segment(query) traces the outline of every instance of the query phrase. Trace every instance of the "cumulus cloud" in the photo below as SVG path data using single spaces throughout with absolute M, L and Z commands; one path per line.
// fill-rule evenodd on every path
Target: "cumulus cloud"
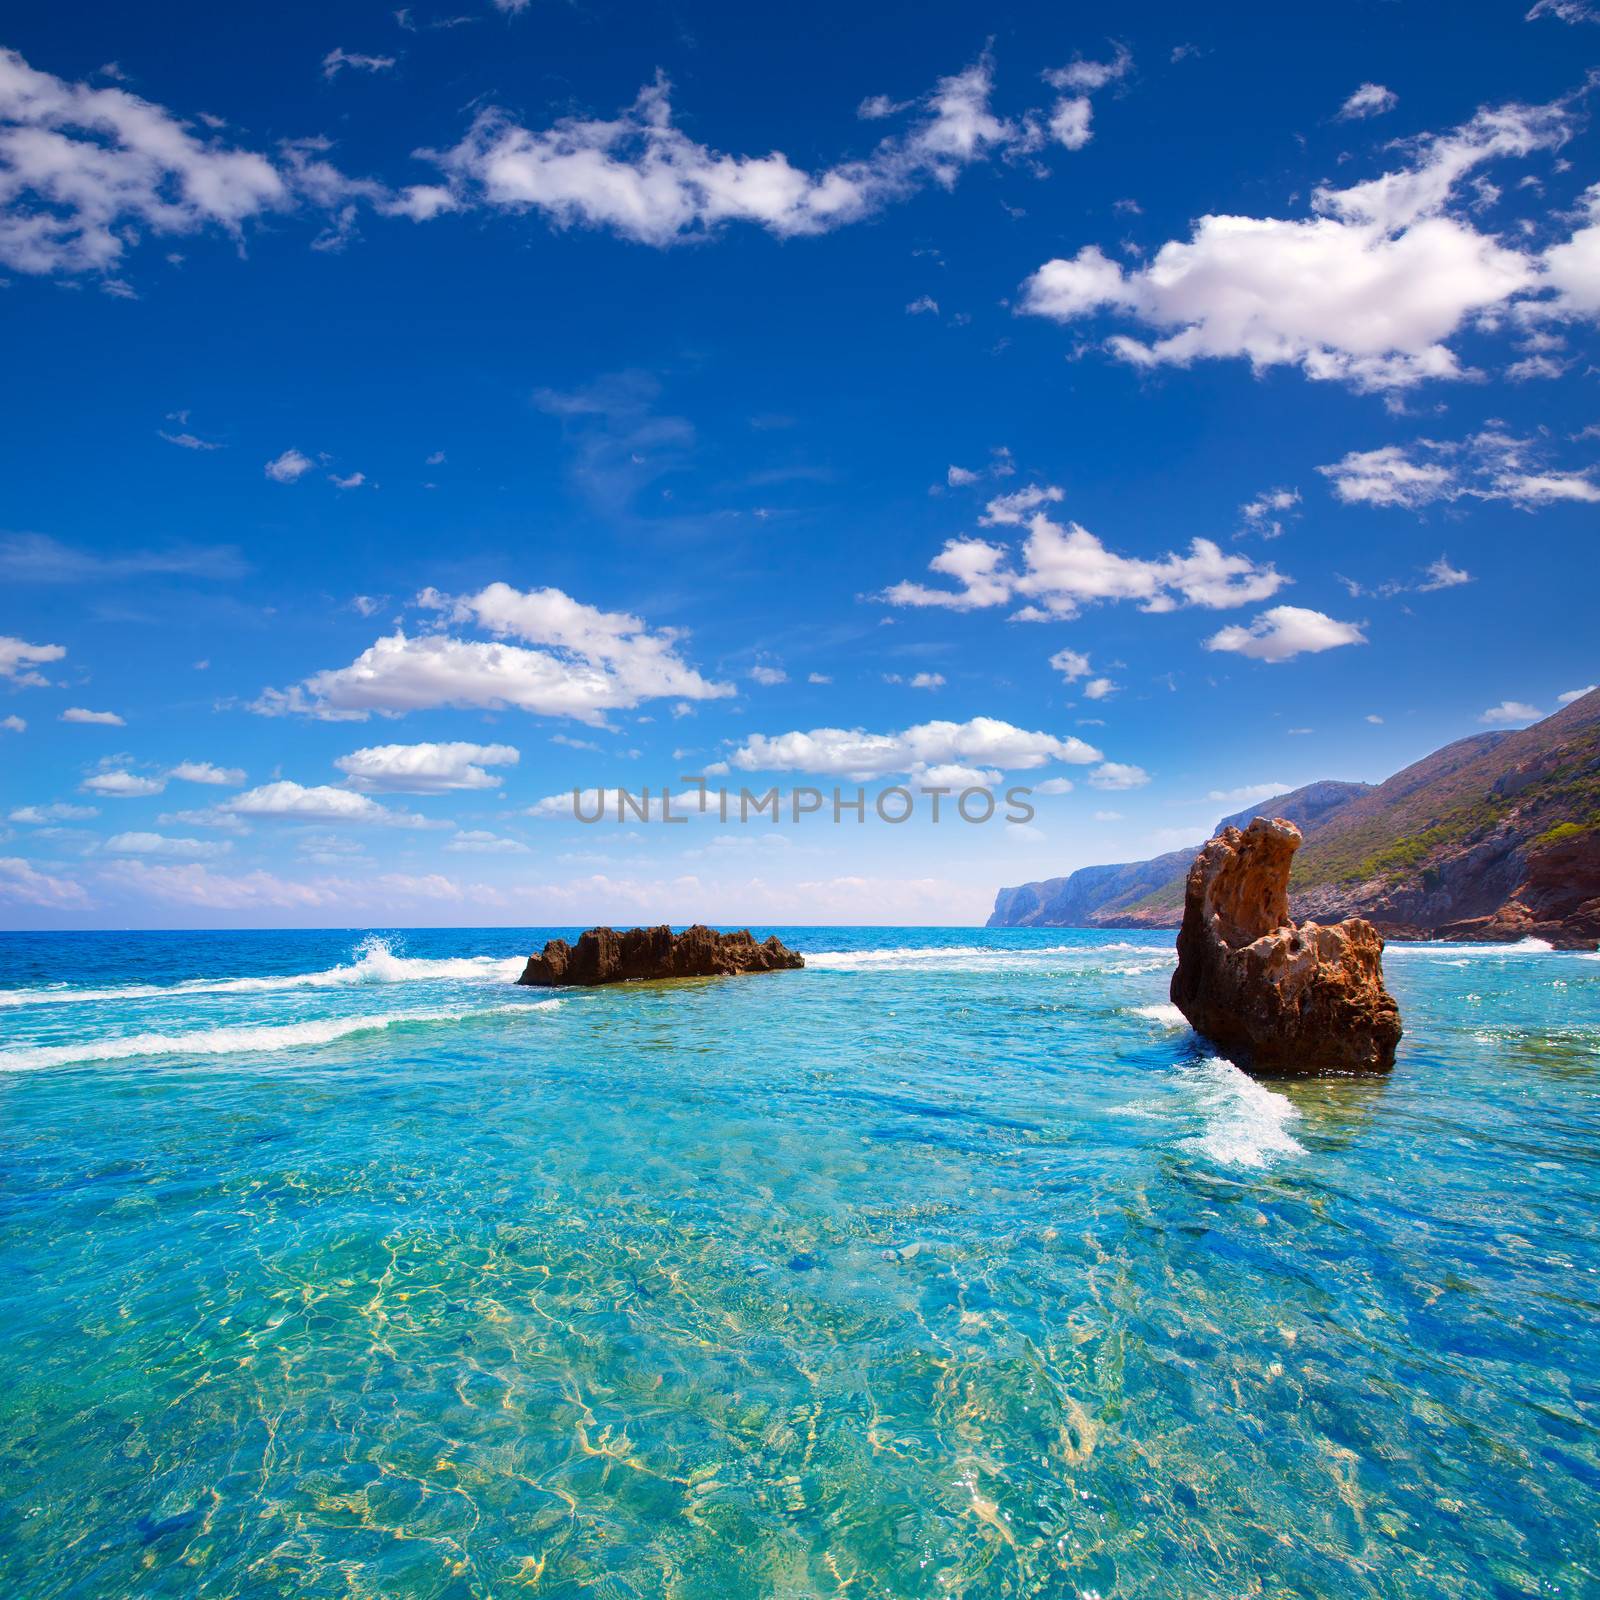
M 342 822 L 410 827 L 425 826 L 423 819 L 410 813 L 392 811 L 364 795 L 333 786 L 303 786 L 296 782 L 283 780 L 262 785 L 220 803 L 214 810 L 230 818 L 275 818 L 307 822 Z
M 140 776 L 124 770 L 110 770 L 90 776 L 79 787 L 85 792 L 109 798 L 140 798 L 160 793 L 166 788 L 166 778 Z
M 1340 646 L 1366 643 L 1365 636 L 1357 625 L 1336 620 L 1317 610 L 1281 604 L 1262 613 L 1247 626 L 1231 624 L 1206 640 L 1206 648 L 1213 651 L 1230 652 L 1272 663 L 1282 662 L 1302 653 L 1317 653 Z
M 91 901 L 82 886 L 70 880 L 42 872 L 23 859 L 12 857 L 0 857 L 0 900 L 54 909 L 86 907 Z
M 432 794 L 461 790 L 480 790 L 500 787 L 502 778 L 483 769 L 489 766 L 517 764 L 520 752 L 506 744 L 483 745 L 461 742 L 442 743 L 394 744 L 364 748 L 337 759 L 333 765 L 346 774 L 348 786 L 361 791 Z
M 1596 685 L 1591 685 L 1561 693 L 1557 697 L 1558 705 L 1567 705 L 1575 702 L 1594 692 Z
M 222 787 L 242 785 L 246 780 L 246 773 L 241 769 L 220 767 L 208 761 L 185 760 L 172 768 L 168 774 L 169 779 Z
M 106 841 L 105 848 L 108 853 L 120 855 L 149 856 L 161 856 L 192 859 L 212 858 L 228 853 L 232 848 L 232 841 L 205 841 L 189 838 L 167 836 L 151 832 L 127 832 L 114 835 Z
M 731 696 L 734 686 L 705 679 L 679 655 L 680 632 L 650 629 L 639 617 L 590 607 L 553 588 L 523 592 L 498 582 L 472 595 L 452 598 L 427 589 L 418 598 L 419 606 L 439 612 L 449 624 L 471 623 L 495 639 L 465 639 L 443 634 L 407 635 L 402 629 L 376 642 L 347 667 L 322 671 L 286 691 L 267 690 L 252 708 L 263 714 L 301 713 L 333 720 L 363 720 L 373 712 L 390 715 L 445 706 L 518 709 L 600 725 L 608 711 L 631 708 L 651 698 L 670 697 L 682 703 Z M 539 648 L 501 642 L 513 636 Z
M 62 822 L 83 820 L 99 816 L 98 807 L 80 805 L 64 802 L 57 802 L 45 805 L 31 805 L 11 810 L 7 819 L 14 823 L 36 826 L 46 826 Z
M 921 774 L 952 765 L 1026 771 L 1054 761 L 1085 765 L 1101 760 L 1100 752 L 1079 739 L 1023 730 L 998 719 L 978 717 L 964 723 L 933 721 L 892 733 L 870 733 L 860 729 L 823 728 L 772 735 L 752 735 L 728 760 L 741 771 L 797 771 L 865 781 L 899 773 Z
M 1024 524 L 1028 528 L 1019 566 L 1010 547 L 971 537 L 951 539 L 930 563 L 930 571 L 955 580 L 958 588 L 936 588 L 905 580 L 884 591 L 880 598 L 891 605 L 969 610 L 993 607 L 1020 597 L 1029 602 L 1017 615 L 1019 621 L 1074 618 L 1086 604 L 1133 600 L 1146 612 L 1165 612 L 1187 605 L 1218 609 L 1267 599 L 1290 580 L 1242 555 L 1225 554 L 1213 541 L 1196 537 L 1186 555 L 1171 553 L 1154 560 L 1122 556 L 1108 549 L 1099 538 L 1075 522 L 1062 526 L 1038 506 L 1060 500 L 1061 490 L 1037 488 L 995 498 L 981 520 L 987 525 Z
M 787 682 L 787 674 L 781 667 L 767 664 L 757 664 L 750 669 L 749 675 L 752 680 L 763 686 L 775 686 Z
M 424 219 L 456 204 L 438 184 L 414 185 L 397 192 L 371 180 L 348 178 L 321 158 L 322 140 L 284 146 L 272 157 L 198 134 L 183 118 L 122 88 L 75 84 L 33 68 L 15 51 L 0 51 L 0 262 L 19 272 L 44 275 L 99 274 L 113 292 L 131 292 L 112 275 L 133 243 L 144 235 L 187 235 L 214 228 L 242 242 L 246 224 L 305 202 L 327 210 L 365 202 L 380 214 Z M 351 218 L 338 224 L 347 233 Z
M 62 712 L 59 719 L 62 723 L 113 726 L 120 727 L 125 726 L 124 720 L 119 714 L 108 711 L 100 711 L 79 707 L 69 707 Z
M 1365 391 L 1403 389 L 1426 380 L 1464 375 L 1448 341 L 1469 319 L 1540 287 L 1543 265 L 1536 256 L 1479 231 L 1455 198 L 1462 180 L 1487 161 L 1520 157 L 1561 144 L 1573 124 L 1567 102 L 1538 106 L 1510 105 L 1484 110 L 1450 133 L 1414 142 L 1409 164 L 1347 189 L 1316 189 L 1310 216 L 1292 219 L 1202 215 L 1188 240 L 1168 240 L 1147 264 L 1125 269 L 1093 245 L 1045 264 L 1024 283 L 1018 310 L 1066 323 L 1110 312 L 1162 333 L 1153 343 L 1119 333 L 1106 342 L 1112 355 L 1137 367 L 1186 366 L 1198 359 L 1245 359 L 1258 371 L 1280 365 L 1298 366 L 1309 378 L 1339 380 Z
M 1118 687 L 1110 678 L 1102 676 L 1091 679 L 1084 685 L 1083 692 L 1085 698 L 1094 701 L 1102 700 L 1116 692 Z
M 1339 120 L 1362 120 L 1383 114 L 1393 109 L 1398 103 L 1398 96 L 1386 87 L 1372 82 L 1364 82 L 1345 100 L 1337 114 Z
M 1542 719 L 1547 713 L 1528 704 L 1508 699 L 1480 713 L 1479 722 L 1491 725 L 1522 725 Z
M 882 140 L 870 155 L 813 172 L 794 166 L 781 151 L 755 157 L 725 154 L 693 139 L 674 123 L 670 85 L 663 76 L 641 91 L 633 105 L 611 119 L 567 117 L 544 129 L 530 130 L 501 109 L 483 110 L 462 142 L 438 158 L 457 189 L 492 207 L 542 212 L 555 226 L 601 228 L 656 247 L 708 234 L 727 222 L 748 222 L 781 237 L 823 233 L 865 217 L 931 183 L 949 189 L 965 167 L 995 155 L 1035 147 L 1040 138 L 1032 122 L 1003 120 L 991 110 L 992 70 L 986 58 L 938 83 L 917 105 L 917 114 L 907 131 Z M 869 101 L 875 113 L 892 114 L 894 108 Z
M 1142 767 L 1131 764 L 1105 762 L 1095 768 L 1088 778 L 1090 785 L 1098 789 L 1109 791 L 1124 791 L 1146 786 L 1150 781 L 1150 776 Z
M 26 720 L 14 714 L 10 714 L 0 719 L 0 730 L 21 734 L 26 731 L 27 725 Z
M 1316 469 L 1330 480 L 1336 496 L 1345 503 L 1419 510 L 1438 502 L 1452 502 L 1465 498 L 1508 502 L 1525 512 L 1562 502 L 1592 503 L 1600 500 L 1600 488 L 1590 477 L 1591 469 L 1557 470 L 1547 463 L 1545 447 L 1535 439 L 1519 438 L 1491 426 L 1457 443 L 1422 438 L 1409 446 L 1392 445 L 1366 451 L 1351 451 L 1339 461 Z
M 45 687 L 49 681 L 34 669 L 38 666 L 62 659 L 67 653 L 65 647 L 51 644 L 37 645 L 11 636 L 0 636 L 0 676 L 19 686 Z
M 1063 648 L 1050 657 L 1048 663 L 1051 668 L 1061 673 L 1066 682 L 1072 683 L 1088 675 L 1091 669 L 1089 655 L 1069 648 Z
M 892 685 L 905 686 L 923 690 L 935 690 L 945 686 L 946 680 L 943 675 L 935 672 L 921 671 L 909 677 L 898 674 L 884 674 L 884 681 Z

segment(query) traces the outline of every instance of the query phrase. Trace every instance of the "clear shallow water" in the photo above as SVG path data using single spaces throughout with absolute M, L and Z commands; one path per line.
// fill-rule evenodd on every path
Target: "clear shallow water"
M 553 996 L 508 985 L 544 931 L 0 936 L 0 1593 L 21 1596 L 1065 1596 L 1580 1596 L 1600 1589 L 1600 961 L 1570 954 L 1474 947 L 1391 947 L 1386 963 L 1408 1030 L 1392 1080 L 1259 1086 L 1212 1057 L 1167 1007 L 1168 937 L 1068 931 L 778 929 L 810 958 L 805 973 Z

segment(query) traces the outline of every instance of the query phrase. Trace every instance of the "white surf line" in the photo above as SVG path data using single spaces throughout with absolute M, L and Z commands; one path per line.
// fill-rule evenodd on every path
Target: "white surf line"
M 467 1010 L 380 1013 L 347 1018 L 331 1018 L 290 1024 L 228 1027 L 181 1034 L 150 1033 L 85 1041 L 69 1045 L 24 1047 L 0 1052 L 0 1071 L 31 1071 L 72 1064 L 171 1055 L 210 1055 L 234 1053 L 270 1053 L 301 1047 L 314 1047 L 359 1033 L 380 1031 L 396 1025 L 470 1021 L 481 1017 L 555 1009 L 563 1001 L 551 1000 Z

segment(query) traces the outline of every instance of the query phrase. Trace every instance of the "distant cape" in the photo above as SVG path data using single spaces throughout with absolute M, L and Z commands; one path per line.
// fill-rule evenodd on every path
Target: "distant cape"
M 1483 732 L 1449 744 L 1377 785 L 1323 779 L 1224 818 L 1216 827 L 1245 827 L 1255 815 L 1286 818 L 1306 837 L 1289 884 L 1292 914 L 1327 921 L 1362 915 L 1390 938 L 1513 939 L 1538 936 L 1560 945 L 1593 946 L 1600 937 L 1600 690 L 1523 730 Z M 1067 876 L 1000 889 L 988 926 L 1176 927 L 1182 917 L 1185 875 L 1195 851 L 1182 849 L 1145 861 L 1083 868 Z

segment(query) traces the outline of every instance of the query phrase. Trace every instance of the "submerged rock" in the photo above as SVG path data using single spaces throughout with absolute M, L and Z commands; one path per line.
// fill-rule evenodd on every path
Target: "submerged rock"
M 789 950 L 774 935 L 758 944 L 748 930 L 722 934 L 702 925 L 695 925 L 676 935 L 666 926 L 618 931 L 603 926 L 584 932 L 573 947 L 561 939 L 550 940 L 539 955 L 531 956 L 518 983 L 530 986 L 592 986 L 610 983 L 703 976 L 718 976 L 802 968 L 805 962 L 799 953 Z
M 1381 965 L 1382 939 L 1370 923 L 1355 917 L 1330 926 L 1290 921 L 1287 888 L 1291 862 L 1302 835 L 1291 821 L 1256 817 L 1244 831 L 1229 826 L 1202 848 L 1189 870 L 1171 999 L 1193 1026 L 1242 1067 L 1268 1076 L 1389 1071 L 1402 1030 L 1398 1007 L 1384 986 Z

